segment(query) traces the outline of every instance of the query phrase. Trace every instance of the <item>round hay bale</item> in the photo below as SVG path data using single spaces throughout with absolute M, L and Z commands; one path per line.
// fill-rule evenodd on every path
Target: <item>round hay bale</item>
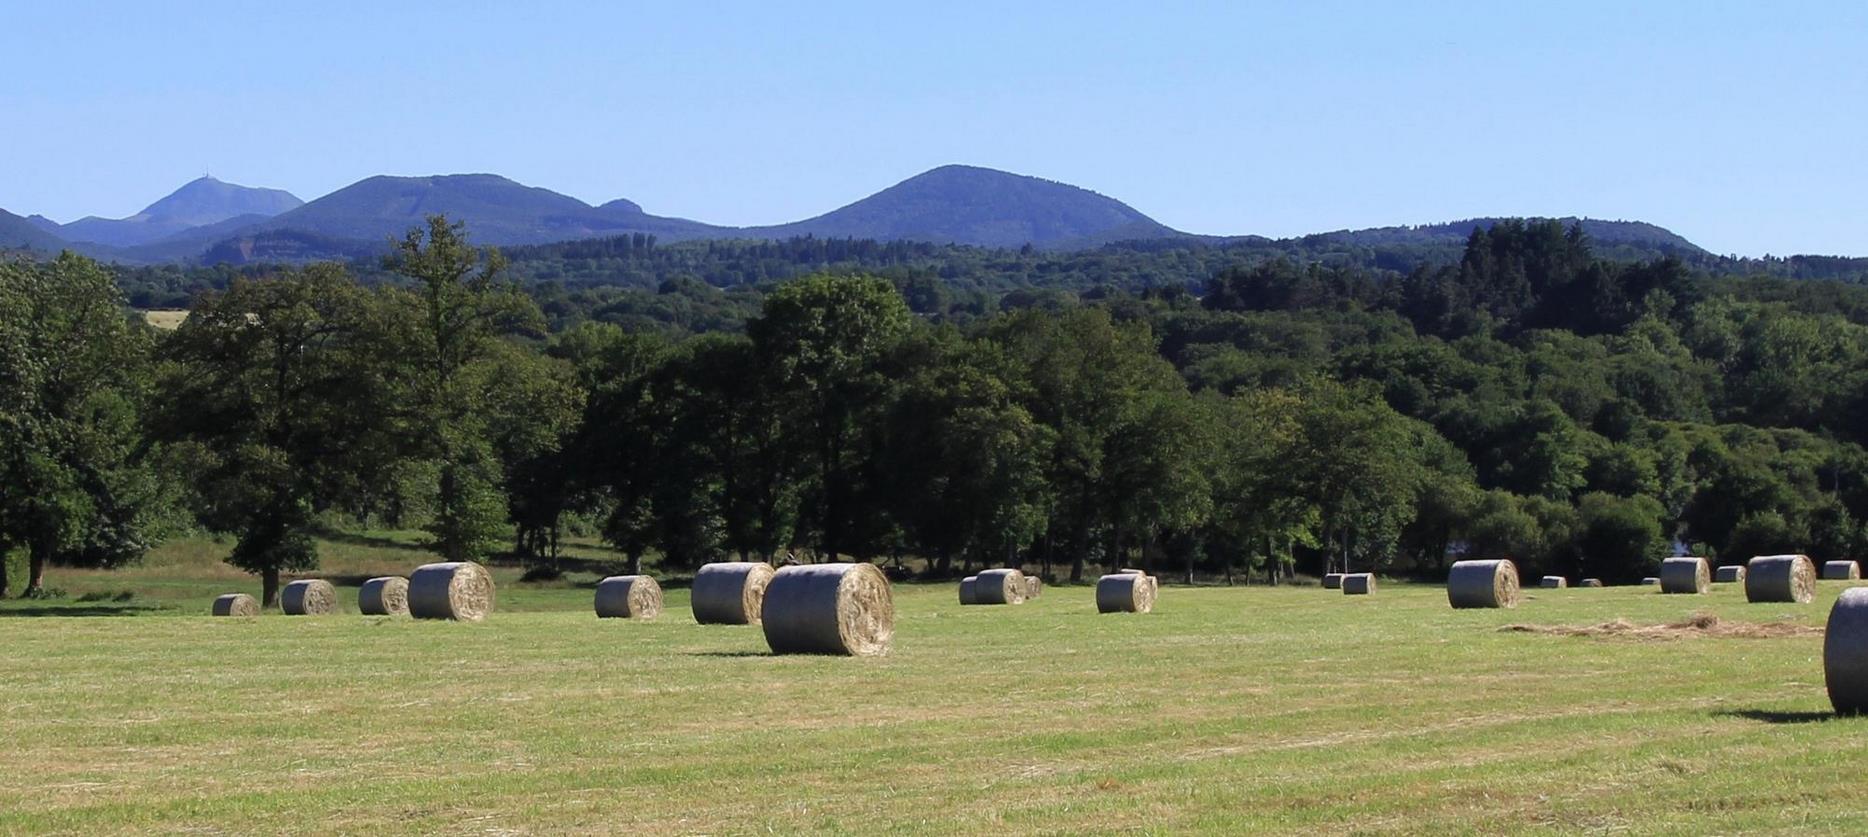
M 1457 562 L 1452 566 L 1447 583 L 1449 603 L 1454 609 L 1477 608 L 1514 608 L 1519 602 L 1520 580 L 1514 563 L 1509 560 L 1465 560 Z
M 1345 574 L 1342 583 L 1342 589 L 1345 595 L 1370 595 L 1376 591 L 1376 580 L 1374 574 L 1370 573 Z
M 409 611 L 408 600 L 409 581 L 401 577 L 379 577 L 370 579 L 361 586 L 358 599 L 360 612 L 365 615 L 390 616 L 407 615 Z
M 1326 573 L 1322 579 L 1322 587 L 1325 589 L 1341 589 L 1344 573 Z
M 758 624 L 765 592 L 775 571 L 765 562 L 720 562 L 703 565 L 694 577 L 691 592 L 691 606 L 696 623 L 737 625 Z
M 1833 606 L 1826 625 L 1823 655 L 1826 686 L 1833 708 L 1838 714 L 1851 715 L 1868 713 L 1868 588 L 1857 587 L 1844 590 Z
M 977 589 L 977 576 L 967 576 L 960 581 L 959 588 L 959 600 L 961 605 L 975 605 L 980 604 Z
M 409 577 L 408 602 L 411 617 L 427 619 L 450 619 L 460 621 L 480 621 L 494 609 L 495 589 L 491 574 L 481 565 L 471 562 L 443 562 L 421 565 Z
M 1826 561 L 1822 566 L 1821 575 L 1822 580 L 1859 580 L 1861 577 L 1858 563 L 1851 560 Z
M 1745 581 L 1746 575 L 1746 567 L 1742 565 L 1728 565 L 1718 567 L 1714 572 L 1714 583 L 1741 583 Z
M 1665 594 L 1702 594 L 1707 592 L 1711 585 L 1710 565 L 1704 557 L 1674 557 L 1663 560 L 1661 571 L 1661 592 Z
M 327 615 L 336 612 L 337 596 L 334 586 L 322 579 L 304 579 L 290 582 L 281 589 L 279 597 L 282 611 L 288 615 Z
M 1024 573 L 1017 569 L 987 569 L 977 574 L 975 589 L 978 603 L 985 605 L 1010 604 L 1023 604 L 1025 600 L 1026 586 Z
M 1041 595 L 1043 587 L 1041 579 L 1036 576 L 1026 576 L 1026 597 L 1027 601 L 1036 599 Z
M 663 597 L 661 587 L 653 578 L 645 575 L 610 576 L 601 580 L 597 586 L 594 598 L 596 615 L 600 618 L 627 618 L 650 619 L 661 613 Z
M 1116 573 L 1101 576 L 1094 590 L 1098 613 L 1114 613 L 1123 612 L 1150 613 L 1156 597 L 1156 588 L 1147 576 L 1136 573 Z
M 1658 577 L 1644 577 L 1641 581 L 1641 586 L 1659 586 L 1662 580 Z
M 1566 578 L 1561 576 L 1545 576 L 1540 579 L 1540 587 L 1544 589 L 1564 589 L 1568 587 L 1568 583 Z
M 1604 583 L 1600 579 L 1594 578 L 1587 578 L 1582 579 L 1579 586 L 1585 588 L 1600 588 L 1604 587 Z
M 891 645 L 895 615 L 890 584 L 881 570 L 869 563 L 833 563 L 783 567 L 775 574 L 766 592 L 762 612 L 764 635 L 774 654 L 810 653 L 864 656 L 886 654 Z
M 211 616 L 236 616 L 252 617 L 260 615 L 260 607 L 258 601 L 250 595 L 243 593 L 231 593 L 221 595 L 215 599 L 211 607 Z
M 1756 556 L 1748 562 L 1745 575 L 1745 589 L 1747 600 L 1753 603 L 1809 603 L 1814 599 L 1816 571 L 1811 559 L 1803 555 Z

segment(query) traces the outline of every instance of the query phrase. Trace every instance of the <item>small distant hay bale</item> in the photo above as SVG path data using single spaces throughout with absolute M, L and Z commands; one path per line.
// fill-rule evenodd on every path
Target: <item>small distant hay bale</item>
M 336 612 L 337 596 L 334 586 L 322 579 L 301 579 L 289 583 L 280 591 L 280 603 L 282 611 L 288 615 L 326 615 Z
M 1642 586 L 1659 586 L 1662 580 L 1658 577 L 1644 577 L 1641 581 Z
M 870 656 L 888 653 L 892 643 L 895 612 L 890 584 L 884 574 L 870 563 L 834 563 L 788 566 L 777 571 L 767 589 L 762 612 L 764 636 L 775 654 L 802 653 Z
M 231 593 L 221 595 L 215 599 L 211 607 L 211 616 L 232 616 L 252 617 L 260 615 L 260 607 L 258 601 L 250 595 L 243 593 Z
M 1821 568 L 1821 579 L 1826 580 L 1859 580 L 1861 577 L 1859 564 L 1851 560 L 1826 561 Z
M 1718 567 L 1714 572 L 1714 582 L 1719 583 L 1743 583 L 1746 578 L 1746 567 L 1742 565 L 1728 565 Z
M 373 578 L 365 582 L 359 590 L 359 611 L 365 615 L 388 616 L 407 615 L 409 611 L 408 600 L 409 581 L 405 578 L 392 576 Z
M 1826 624 L 1823 656 L 1826 685 L 1833 708 L 1838 714 L 1853 715 L 1868 713 L 1868 588 L 1858 587 L 1844 590 L 1833 606 Z
M 1099 578 L 1095 590 L 1096 605 L 1099 613 L 1151 613 L 1156 598 L 1157 589 L 1148 576 L 1133 572 L 1124 572 L 1104 575 Z
M 495 589 L 491 574 L 481 565 L 471 562 L 440 562 L 420 566 L 409 577 L 408 603 L 411 616 L 422 619 L 450 619 L 458 621 L 479 621 L 485 618 L 494 607 Z
M 764 594 L 775 572 L 768 563 L 759 562 L 720 562 L 703 565 L 696 573 L 691 590 L 691 608 L 697 624 L 759 625 Z
M 1540 588 L 1547 589 L 1564 589 L 1568 587 L 1568 583 L 1566 578 L 1561 576 L 1545 576 L 1540 579 Z
M 1026 597 L 1026 576 L 1018 569 L 1001 568 L 984 570 L 977 574 L 975 591 L 979 604 L 987 605 L 1010 604 L 1023 604 Z
M 1026 576 L 1026 597 L 1028 601 L 1036 599 L 1041 595 L 1043 588 L 1042 580 L 1037 576 Z
M 1605 586 L 1600 579 L 1594 578 L 1586 578 L 1581 580 L 1579 586 L 1586 588 L 1601 588 Z
M 1661 592 L 1665 594 L 1702 594 L 1707 592 L 1711 585 L 1711 574 L 1709 562 L 1705 558 L 1681 556 L 1664 559 L 1661 569 Z
M 1515 565 L 1511 560 L 1465 560 L 1457 562 L 1452 566 L 1447 583 L 1449 603 L 1454 609 L 1479 608 L 1513 608 L 1519 603 L 1520 581 Z
M 661 613 L 663 600 L 662 591 L 658 583 L 651 577 L 644 575 L 609 576 L 601 580 L 596 589 L 594 600 L 596 615 L 600 618 L 627 618 L 650 619 Z
M 1805 555 L 1755 556 L 1748 562 L 1744 581 L 1747 600 L 1753 603 L 1810 603 L 1814 598 L 1816 571 L 1812 561 Z
M 959 588 L 959 604 L 964 605 L 975 605 L 980 604 L 978 593 L 978 576 L 967 576 L 960 581 Z
M 1355 573 L 1345 575 L 1342 581 L 1342 589 L 1345 595 L 1369 595 L 1374 593 L 1376 589 L 1376 581 L 1373 573 Z
M 1322 579 L 1322 586 L 1326 589 L 1341 589 L 1343 579 L 1345 574 L 1341 573 L 1326 573 Z

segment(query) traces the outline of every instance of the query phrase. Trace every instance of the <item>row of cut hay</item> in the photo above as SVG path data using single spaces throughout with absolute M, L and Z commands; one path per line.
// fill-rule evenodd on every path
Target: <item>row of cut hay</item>
M 416 617 L 473 621 L 483 619 L 493 606 L 494 587 L 491 576 L 483 566 L 469 562 L 449 562 L 421 565 L 407 579 L 392 576 L 368 579 L 359 589 L 359 611 L 365 615 L 411 615 Z M 337 591 L 331 583 L 322 579 L 301 579 L 289 583 L 279 590 L 280 609 L 287 615 L 324 615 L 337 612 Z M 209 612 L 216 616 L 256 616 L 261 608 L 249 594 L 224 594 L 216 599 Z

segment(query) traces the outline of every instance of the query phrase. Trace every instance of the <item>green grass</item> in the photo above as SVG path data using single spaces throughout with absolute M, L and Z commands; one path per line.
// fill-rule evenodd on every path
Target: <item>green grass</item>
M 669 589 L 666 612 L 650 623 L 589 616 L 590 592 L 572 584 L 526 590 L 503 575 L 499 612 L 477 626 L 362 617 L 219 619 L 196 616 L 222 583 L 197 556 L 169 556 L 179 598 L 166 601 L 159 566 L 106 575 L 177 618 L 0 618 L 0 831 L 520 831 L 769 832 L 1349 831 L 1406 833 L 1624 830 L 1668 833 L 1857 831 L 1868 808 L 1868 720 L 1830 718 L 1822 685 L 1821 638 L 1594 639 L 1499 632 L 1503 624 L 1588 625 L 1620 617 L 1651 625 L 1709 610 L 1727 620 L 1821 623 L 1841 584 L 1825 583 L 1816 605 L 1749 605 L 1731 584 L 1702 597 L 1660 596 L 1650 588 L 1537 591 L 1516 611 L 1451 611 L 1438 587 L 1391 585 L 1365 599 L 1309 588 L 1166 588 L 1154 615 L 1096 615 L 1088 587 L 1055 586 L 1026 606 L 958 608 L 951 585 L 898 585 L 896 649 L 886 658 L 769 657 L 758 629 L 693 625 L 684 589 Z M 346 573 L 404 569 L 424 556 L 354 545 L 328 560 Z M 63 572 L 51 582 L 76 594 L 97 579 Z M 0 615 L 35 603 L 6 601 Z

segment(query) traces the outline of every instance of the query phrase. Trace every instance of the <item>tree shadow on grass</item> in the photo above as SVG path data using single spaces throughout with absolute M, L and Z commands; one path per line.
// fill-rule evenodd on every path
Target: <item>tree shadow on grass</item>
M 17 617 L 83 617 L 106 616 L 132 616 L 160 611 L 161 607 L 149 605 L 89 605 L 64 607 L 54 606 L 22 607 L 0 608 L 0 618 Z
M 1711 713 L 1716 717 L 1733 717 L 1773 724 L 1789 724 L 1820 723 L 1839 718 L 1834 712 L 1810 711 L 1784 711 L 1749 709 L 1747 710 L 1724 710 Z

